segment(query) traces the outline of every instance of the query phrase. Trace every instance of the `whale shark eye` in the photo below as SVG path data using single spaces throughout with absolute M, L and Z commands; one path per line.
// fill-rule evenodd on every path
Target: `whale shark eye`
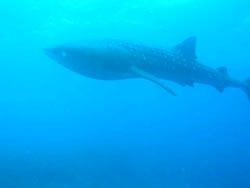
M 65 58 L 66 56 L 67 58 L 67 52 L 63 51 L 61 52 L 61 56 Z

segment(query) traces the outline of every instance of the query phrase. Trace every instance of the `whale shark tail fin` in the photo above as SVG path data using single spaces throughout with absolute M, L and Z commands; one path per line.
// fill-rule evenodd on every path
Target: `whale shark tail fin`
M 246 85 L 243 89 L 247 95 L 249 100 L 250 100 L 250 79 L 246 80 Z
M 250 86 L 250 77 L 247 81 L 246 79 L 247 84 L 249 84 Z

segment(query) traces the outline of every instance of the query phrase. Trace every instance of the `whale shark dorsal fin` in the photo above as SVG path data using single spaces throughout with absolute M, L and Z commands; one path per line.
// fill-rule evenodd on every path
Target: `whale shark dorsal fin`
M 196 59 L 196 41 L 197 41 L 196 37 L 191 37 L 187 39 L 180 44 L 176 46 L 176 49 L 181 53 L 182 53 L 183 56 L 188 59 Z
M 227 67 L 220 67 L 216 69 L 222 74 L 226 76 L 227 74 L 228 76 Z
M 228 74 L 227 68 L 225 67 L 220 67 L 216 69 L 222 74 L 222 75 L 227 76 Z
M 146 72 L 139 68 L 135 66 L 132 66 L 131 69 L 131 71 L 140 77 L 141 77 L 154 83 L 161 87 L 174 96 L 176 96 L 176 93 L 172 90 L 169 88 L 157 78 L 152 75 L 151 74 Z

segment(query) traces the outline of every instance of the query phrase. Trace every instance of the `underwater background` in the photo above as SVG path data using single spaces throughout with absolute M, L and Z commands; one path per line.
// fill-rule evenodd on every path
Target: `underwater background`
M 13 1 L 1 0 L 0 5 L 1 26 L 0 30 L 0 188 L 138 188 L 250 188 L 250 104 L 244 93 L 237 89 L 227 89 L 222 94 L 211 87 L 197 84 L 194 88 L 180 86 L 169 81 L 165 82 L 178 93 L 178 97 L 173 97 L 157 86 L 145 80 L 134 80 L 112 81 L 93 80 L 74 73 L 55 63 L 43 53 L 44 48 L 72 41 L 86 39 L 114 39 L 131 40 L 156 45 L 171 47 L 191 36 L 197 36 L 197 57 L 203 63 L 214 68 L 225 66 L 233 77 L 244 81 L 250 77 L 250 0 L 244 0 L 130 0 L 11 0 Z

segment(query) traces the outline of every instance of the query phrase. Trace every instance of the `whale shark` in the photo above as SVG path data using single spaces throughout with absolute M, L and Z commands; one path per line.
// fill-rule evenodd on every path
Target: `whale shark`
M 164 89 L 172 95 L 175 96 L 177 95 L 175 91 L 167 86 L 164 80 L 172 81 L 181 85 L 193 87 L 195 83 L 209 85 L 215 88 L 220 92 L 223 92 L 225 88 L 233 87 L 241 89 L 246 94 L 250 101 L 250 79 L 244 81 L 240 81 L 231 77 L 228 72 L 226 67 L 213 68 L 201 63 L 197 58 L 196 53 L 196 37 L 192 36 L 174 47 L 165 49 L 166 48 L 153 47 L 136 43 L 135 42 L 118 40 L 92 40 L 80 41 L 68 44 L 64 44 L 49 48 L 44 49 L 45 54 L 58 63 L 70 70 L 87 77 L 104 80 L 112 80 L 131 79 L 142 78 L 151 81 Z

